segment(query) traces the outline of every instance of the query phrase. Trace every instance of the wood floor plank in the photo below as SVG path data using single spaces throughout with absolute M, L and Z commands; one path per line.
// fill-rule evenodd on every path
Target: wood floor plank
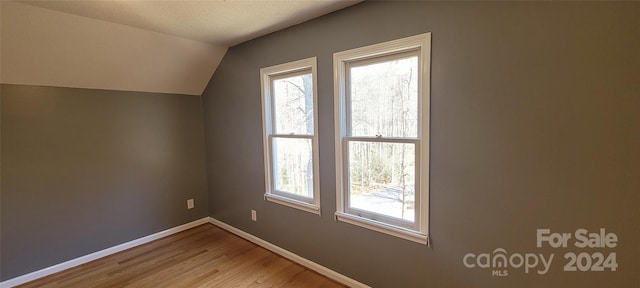
M 162 287 L 316 287 L 346 287 L 336 282 L 211 224 L 204 224 L 197 227 L 124 251 L 18 286 L 22 288 L 40 287 L 47 288 L 78 287 L 106 288 L 115 287 L 155 288 Z
M 296 264 L 292 262 L 287 262 L 284 267 L 276 272 L 271 274 L 263 280 L 256 283 L 249 287 L 287 287 L 287 283 L 288 283 L 306 270 L 306 268 Z

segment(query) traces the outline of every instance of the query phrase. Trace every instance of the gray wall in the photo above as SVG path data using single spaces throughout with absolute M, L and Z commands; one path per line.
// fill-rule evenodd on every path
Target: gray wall
M 638 222 L 640 175 L 640 3 L 555 3 L 365 2 L 354 7 L 230 48 L 203 95 L 209 196 L 211 216 L 353 278 L 375 287 L 630 287 L 640 282 L 640 233 Z M 431 127 L 431 186 L 430 221 L 433 246 L 429 247 L 335 221 L 334 131 L 332 53 L 425 32 L 432 32 Z M 318 95 L 320 158 L 321 217 L 263 200 L 264 185 L 259 68 L 313 56 L 318 56 Z M 556 254 L 550 270 L 546 275 L 509 268 L 509 277 L 491 277 L 491 269 L 467 269 L 461 261 L 466 253 L 489 253 L 500 247 L 510 253 Z M 536 248 L 536 228 L 572 233 L 581 228 L 597 231 L 602 226 L 620 238 L 617 248 L 578 249 L 570 242 L 569 248 Z M 619 268 L 616 272 L 563 272 L 565 252 L 617 252 Z M 250 208 L 258 211 L 258 222 L 250 222 Z
M 1 279 L 5 280 L 145 236 L 207 216 L 207 201 L 201 99 L 196 96 L 12 85 L 1 84 L 2 161 L 1 182 Z M 187 198 L 195 198 L 196 209 L 186 210 Z

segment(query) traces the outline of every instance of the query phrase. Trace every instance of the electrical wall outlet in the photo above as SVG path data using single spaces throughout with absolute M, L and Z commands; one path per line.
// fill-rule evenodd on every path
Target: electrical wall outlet
M 195 205 L 194 204 L 194 199 L 188 199 L 187 202 L 187 209 L 193 209 Z
M 257 212 L 255 210 L 251 210 L 251 220 L 253 221 L 257 221 Z

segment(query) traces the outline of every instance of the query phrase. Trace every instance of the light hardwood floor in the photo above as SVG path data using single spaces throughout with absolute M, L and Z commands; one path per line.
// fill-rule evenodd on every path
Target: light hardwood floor
M 226 287 L 346 287 L 329 279 L 211 224 L 205 224 L 110 256 L 108 256 L 16 287 Z

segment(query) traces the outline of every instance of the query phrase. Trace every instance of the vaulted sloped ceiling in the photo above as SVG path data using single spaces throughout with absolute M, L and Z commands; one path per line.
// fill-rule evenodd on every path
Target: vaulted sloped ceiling
M 200 95 L 229 47 L 237 44 L 305 21 L 354 4 L 360 1 L 195 1 L 1 1 L 0 83 L 155 92 Z

